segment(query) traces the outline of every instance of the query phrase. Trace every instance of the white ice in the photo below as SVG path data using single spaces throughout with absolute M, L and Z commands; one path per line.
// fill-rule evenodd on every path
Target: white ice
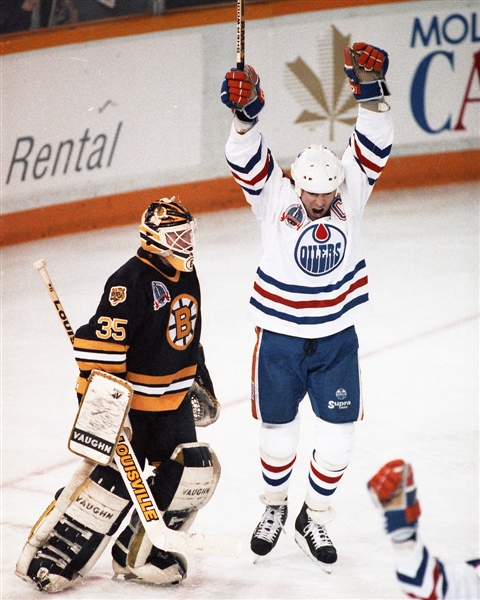
M 328 529 L 340 556 L 329 576 L 304 555 L 293 540 L 293 524 L 304 497 L 312 437 L 312 419 L 307 400 L 302 403 L 302 436 L 290 491 L 290 519 L 275 551 L 254 565 L 249 548 L 250 536 L 263 511 L 257 437 L 258 425 L 249 412 L 250 366 L 255 331 L 244 315 L 260 250 L 259 229 L 248 208 L 198 216 L 197 266 L 203 289 L 203 340 L 208 364 L 223 410 L 218 423 L 199 432 L 199 438 L 212 444 L 222 464 L 222 476 L 214 498 L 199 514 L 192 530 L 241 536 L 244 546 L 239 558 L 190 555 L 188 578 L 178 587 L 160 588 L 112 580 L 109 548 L 86 578 L 57 597 L 72 599 L 261 599 L 390 599 L 403 597 L 396 586 L 391 548 L 383 533 L 381 521 L 366 490 L 366 482 L 384 462 L 399 456 L 413 462 L 422 508 L 421 531 L 433 554 L 464 560 L 479 556 L 479 340 L 478 329 L 479 185 L 474 183 L 389 192 L 374 192 L 364 215 L 363 235 L 370 276 L 374 316 L 358 326 L 366 414 L 364 420 L 356 425 L 356 452 L 333 501 L 338 516 Z M 55 491 L 66 483 L 80 459 L 67 450 L 66 443 L 76 411 L 75 384 L 77 372 L 70 344 L 33 263 L 42 257 L 74 329 L 92 316 L 108 275 L 135 253 L 139 240 L 136 225 L 29 242 L 2 250 L 2 461 L 2 532 L 1 599 L 30 600 L 46 596 L 14 575 L 15 564 L 30 530 L 50 502 Z M 28 230 L 28 220 L 20 225 Z

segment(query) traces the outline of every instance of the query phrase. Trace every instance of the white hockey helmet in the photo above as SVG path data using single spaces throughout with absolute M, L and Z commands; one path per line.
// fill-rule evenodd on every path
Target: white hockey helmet
M 140 227 L 141 246 L 147 251 L 162 256 L 176 269 L 182 271 L 192 271 L 194 258 L 194 234 L 196 226 L 196 221 L 185 207 L 176 202 L 176 197 L 164 198 L 152 203 L 143 214 Z
M 296 158 L 291 167 L 291 175 L 295 183 L 295 190 L 298 196 L 301 197 L 301 191 L 304 190 L 311 193 L 329 193 L 338 189 L 345 178 L 343 166 L 337 156 L 330 150 L 322 145 L 312 144 L 303 150 Z

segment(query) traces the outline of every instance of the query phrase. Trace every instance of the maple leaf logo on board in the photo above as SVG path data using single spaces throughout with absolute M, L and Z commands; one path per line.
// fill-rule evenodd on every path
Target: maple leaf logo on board
M 334 127 L 337 122 L 351 126 L 355 124 L 357 113 L 357 103 L 353 97 L 346 77 L 343 71 L 345 46 L 350 45 L 350 35 L 345 36 L 332 24 L 331 33 L 318 41 L 318 58 L 320 77 L 307 63 L 300 55 L 292 62 L 287 62 L 285 74 L 286 86 L 303 109 L 295 120 L 295 124 L 301 124 L 312 130 L 326 122 L 329 129 L 329 139 L 334 141 Z

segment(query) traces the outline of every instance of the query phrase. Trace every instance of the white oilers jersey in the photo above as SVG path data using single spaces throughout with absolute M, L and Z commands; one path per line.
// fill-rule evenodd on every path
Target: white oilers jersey
M 374 185 L 388 160 L 393 137 L 393 122 L 389 113 L 377 113 L 360 108 L 356 126 L 341 160 L 345 170 L 345 179 L 327 217 L 312 221 L 308 217 L 290 178 L 285 175 L 274 159 L 257 125 L 241 136 L 233 126 L 226 147 L 226 157 L 234 178 L 241 187 L 261 226 L 262 236 L 262 255 L 256 275 L 249 308 L 249 317 L 257 326 L 275 332 L 302 338 L 324 337 L 338 332 L 354 324 L 366 311 L 369 299 L 367 269 L 360 242 L 360 227 L 364 208 Z
M 423 599 L 427 598 L 441 600 L 480 600 L 480 559 L 475 559 L 468 562 L 455 561 L 450 559 L 444 560 L 432 556 L 417 533 L 417 540 L 411 552 L 399 551 L 395 553 L 395 563 L 397 579 L 403 592 L 411 598 Z

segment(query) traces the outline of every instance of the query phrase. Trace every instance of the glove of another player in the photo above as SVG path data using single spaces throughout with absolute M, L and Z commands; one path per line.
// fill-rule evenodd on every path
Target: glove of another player
M 242 120 L 253 121 L 257 119 L 258 115 L 264 106 L 264 96 L 263 91 L 260 86 L 260 79 L 251 65 L 246 65 L 243 71 L 234 68 L 227 72 L 222 85 L 221 92 L 221 100 L 226 106 L 235 111 L 236 115 Z
M 344 71 L 349 79 L 350 86 L 355 98 L 358 102 L 362 102 L 381 99 L 385 96 L 391 95 L 385 81 L 385 75 L 388 69 L 389 63 L 388 53 L 384 50 L 367 44 L 363 42 L 359 42 L 350 47 L 346 47 L 344 51 L 344 58 L 345 60 Z
M 368 482 L 367 486 L 376 505 L 383 511 L 385 518 L 385 529 L 395 543 L 402 542 L 414 536 L 418 526 L 418 519 L 421 513 L 419 502 L 416 498 L 416 488 L 412 469 L 410 464 L 406 463 L 402 460 L 393 460 L 384 465 Z

